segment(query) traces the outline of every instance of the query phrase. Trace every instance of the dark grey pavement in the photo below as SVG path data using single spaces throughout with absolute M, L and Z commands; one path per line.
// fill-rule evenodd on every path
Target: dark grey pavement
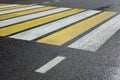
M 0 37 L 0 80 L 120 80 L 120 30 L 110 39 L 96 52 L 92 52 L 81 50 L 73 49 L 62 46 L 54 46 L 45 44 L 37 43 L 30 41 L 16 40 L 18 39 L 12 39 L 4 37 Z M 94 9 L 107 10 L 120 12 L 120 1 L 118 0 L 98 0 L 70 0 L 62 0 L 58 1 L 56 0 L 55 2 L 51 0 L 52 1 L 44 0 L 17 0 L 0 0 L 0 3 L 10 3 L 31 4 L 39 4 L 52 5 L 68 7 L 82 8 L 89 9 Z M 37 69 L 48 62 L 54 58 L 58 56 L 64 56 L 67 58 L 66 59 L 47 72 L 48 73 L 43 74 L 35 72 L 36 68 Z
M 1 80 L 120 80 L 119 75 L 120 77 L 120 30 L 116 35 L 109 40 L 103 47 L 96 52 L 95 53 L 86 51 L 78 50 L 62 47 L 46 45 L 47 44 L 36 44 L 38 43 L 24 41 L 11 39 L 5 38 L 0 38 L 0 47 L 0 52 L 1 50 L 0 57 L 0 70 Z M 65 60 L 46 73 L 44 74 L 36 73 L 35 70 L 41 66 L 45 64 L 58 55 L 67 57 L 66 58 L 66 60 Z

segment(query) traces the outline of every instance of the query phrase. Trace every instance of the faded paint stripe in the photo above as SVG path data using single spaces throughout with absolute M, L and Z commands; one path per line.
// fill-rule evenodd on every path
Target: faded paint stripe
M 37 41 L 37 42 L 49 44 L 55 45 L 59 45 L 59 46 L 64 44 L 74 38 L 78 36 L 79 35 L 80 35 L 90 29 L 96 26 L 104 21 L 117 14 L 116 12 L 104 12 L 100 14 L 99 14 L 88 19 L 73 25 L 60 31 L 55 33 L 51 35 L 41 39 Z
M 8 7 L 4 8 L 0 8 L 0 11 L 2 11 L 14 9 L 26 7 L 31 5 L 18 5 L 16 6 Z
M 43 25 L 29 30 L 25 31 L 15 35 L 9 37 L 14 38 L 26 40 L 32 40 L 42 36 L 49 33 L 62 28 L 69 25 L 74 23 L 78 21 L 93 15 L 100 12 L 101 11 L 89 10 L 84 12 L 68 17 L 64 18 L 54 22 L 52 22 L 48 24 Z
M 50 61 L 46 64 L 41 67 L 34 72 L 42 73 L 45 73 L 54 67 L 66 58 L 62 56 L 57 56 L 57 57 Z
M 36 8 L 45 7 L 43 6 L 39 5 L 41 6 L 30 6 L 23 8 L 15 9 L 11 10 L 3 11 L 0 12 L 0 15 L 11 13 L 21 11 L 32 9 Z
M 5 19 L 17 17 L 30 14 L 33 13 L 34 13 L 47 10 L 56 8 L 54 7 L 41 7 L 43 8 L 38 8 L 30 10 L 23 11 L 19 12 L 12 13 L 3 15 L 0 16 L 0 20 L 4 20 Z
M 120 15 L 117 15 L 117 16 L 105 23 L 94 30 L 81 38 L 75 42 L 68 46 L 68 47 L 73 48 L 86 50 L 95 52 L 96 51 L 108 40 L 120 29 Z
M 0 10 L 2 8 L 11 7 L 19 5 L 17 4 L 13 4 L 15 5 L 10 5 L 0 6 Z
M 18 24 L 9 26 L 4 28 L 1 28 L 0 31 L 0 36 L 6 36 L 17 32 L 22 31 L 27 29 L 32 28 L 36 26 L 37 26 L 50 22 L 58 19 L 63 18 L 67 16 L 69 16 L 77 13 L 82 11 L 84 10 L 77 9 L 73 9 L 71 10 L 70 10 L 63 12 L 48 16 L 42 18 L 38 18 L 33 20 Z
M 0 6 L 6 6 L 8 4 L 0 4 Z

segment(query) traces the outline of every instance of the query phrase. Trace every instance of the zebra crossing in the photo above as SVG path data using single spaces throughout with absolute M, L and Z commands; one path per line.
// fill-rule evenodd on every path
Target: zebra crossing
M 60 7 L 49 6 L 39 5 L 30 5 L 12 4 L 0 4 L 0 36 L 2 37 L 6 37 L 24 40 L 30 41 L 34 41 L 40 43 L 48 44 L 52 45 L 61 46 L 67 43 L 72 40 L 74 40 L 73 42 L 66 46 L 67 47 L 71 48 L 78 49 L 86 50 L 95 52 L 108 40 L 120 29 L 119 25 L 120 25 L 119 21 L 120 17 L 120 14 L 116 13 L 118 12 L 106 11 L 91 10 L 81 9 L 76 9 Z M 79 35 L 81 35 L 85 33 L 90 30 L 93 30 L 89 32 L 82 37 L 79 37 Z M 78 41 L 73 39 L 77 37 L 78 37 Z
M 0 11 L 3 11 L 13 9 L 21 8 L 29 6 L 30 5 L 10 5 L 8 6 L 4 6 L 0 8 Z
M 19 5 L 17 4 L 10 5 L 0 4 L 0 8 L 2 9 L 3 7 L 3 9 L 7 7 L 11 7 Z

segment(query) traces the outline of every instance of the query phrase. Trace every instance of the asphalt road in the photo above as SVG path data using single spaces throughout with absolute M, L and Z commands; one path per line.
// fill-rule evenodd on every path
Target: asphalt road
M 60 6 L 64 7 L 79 8 L 92 9 L 103 10 L 107 10 L 120 12 L 120 0 L 21 0 L 23 1 L 19 0 L 0 0 L 1 3 L 12 3 L 17 4 L 15 3 L 24 4 L 42 4 L 49 5 Z
M 92 29 L 75 38 L 75 39 L 70 41 L 62 46 L 52 45 L 44 43 L 39 43 L 34 41 L 29 41 L 12 38 L 4 37 L 0 37 L 0 80 L 120 80 L 120 30 L 116 31 L 116 33 L 111 37 L 97 50 L 95 52 L 87 50 L 70 48 L 65 46 L 70 45 L 74 40 L 78 40 L 79 38 L 83 37 L 94 29 L 93 27 Z M 37 0 L 22 0 L 17 1 L 13 0 L 0 0 L 0 3 L 4 3 L 25 4 L 34 4 L 51 5 L 65 7 L 74 8 L 93 9 L 105 11 L 114 11 L 118 12 L 120 11 L 120 7 L 119 0 L 98 0 L 87 0 L 89 1 L 81 0 L 57 0 L 53 1 Z M 0 32 L 0 36 L 1 34 L 3 32 Z M 109 37 L 109 33 L 108 31 L 108 35 Z M 50 67 L 53 66 L 52 68 Z M 48 69 L 50 70 L 45 70 Z

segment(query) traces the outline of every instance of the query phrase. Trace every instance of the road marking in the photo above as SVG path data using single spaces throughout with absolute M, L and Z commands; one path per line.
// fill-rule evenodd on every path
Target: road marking
M 0 8 L 0 11 L 2 11 L 14 9 L 26 7 L 31 5 L 16 5 L 18 6 L 13 6 L 4 8 Z
M 19 5 L 17 4 L 12 4 L 14 5 L 10 5 L 0 6 L 0 10 L 2 8 L 11 7 Z
M 4 6 L 8 4 L 0 4 L 0 6 Z
M 12 13 L 3 15 L 0 16 L 0 20 L 4 20 L 5 19 L 17 17 L 29 14 L 38 12 L 51 9 L 54 9 L 56 7 L 43 7 L 41 8 L 34 9 L 30 10 L 27 10 L 25 11 Z
M 2 23 L 0 26 L 1 27 L 7 26 L 13 24 L 21 22 L 32 19 L 40 17 L 45 16 L 59 12 L 67 10 L 69 10 L 69 8 L 58 8 L 56 9 L 50 10 L 42 12 L 32 14 L 19 17 L 11 19 L 0 21 L 0 23 Z
M 88 17 L 100 12 L 100 11 L 93 10 L 90 10 L 83 12 L 69 17 L 61 19 L 57 21 L 46 24 L 35 28 L 31 29 L 27 31 L 22 32 L 18 34 L 11 36 L 9 37 L 14 38 L 25 40 L 32 40 L 42 36 L 49 33 L 62 28 L 69 25 L 81 20 Z
M 0 12 L 0 15 L 11 13 L 21 11 L 33 9 L 43 7 L 45 6 L 40 6 L 42 5 L 38 6 L 30 6 L 23 8 L 15 9 L 11 10 L 3 11 Z
M 42 12 L 32 14 L 19 17 L 6 20 L 0 21 L 0 27 L 8 26 L 9 25 L 21 22 L 29 20 L 36 18 L 45 16 L 56 13 L 60 12 L 71 9 L 69 8 L 58 8 L 56 9 L 50 10 Z
M 118 13 L 115 12 L 112 12 L 108 11 L 104 12 L 90 18 L 87 17 L 89 17 L 98 13 L 102 11 L 89 10 L 84 12 L 81 12 L 85 10 L 83 9 L 77 9 L 63 8 L 59 8 L 51 7 L 52 10 L 47 9 L 48 11 L 41 10 L 42 12 L 39 11 L 39 9 L 46 8 L 48 8 L 43 6 L 22 5 L 16 4 L 12 5 L 0 4 L 0 10 L 4 10 L 0 12 L 0 20 L 3 20 L 1 21 L 0 22 L 0 36 L 7 36 L 13 34 L 15 35 L 13 35 L 8 37 L 15 38 L 25 40 L 33 40 L 41 37 L 50 33 L 53 34 L 43 38 L 36 41 L 37 42 L 55 45 L 62 45 L 81 34 L 103 22 L 107 20 Z M 73 48 L 86 50 L 95 52 L 120 29 L 119 24 L 120 26 L 119 21 L 120 15 L 118 15 L 100 26 L 88 34 L 79 39 L 68 46 L 68 47 Z M 87 20 L 81 21 L 79 21 L 86 18 L 89 18 Z M 54 32 L 54 31 L 58 31 L 59 32 Z M 62 29 L 64 30 L 59 30 Z M 18 35 L 17 33 L 18 31 Z
M 94 30 L 81 38 L 75 42 L 68 46 L 68 47 L 73 48 L 86 50 L 95 52 L 108 40 L 120 29 L 120 15 L 117 15 L 117 16 L 105 23 Z
M 34 72 L 42 73 L 45 73 L 54 67 L 66 58 L 62 56 L 57 56 L 57 57 L 50 61 L 46 64 L 41 67 Z
M 104 12 L 102 13 L 97 15 L 83 21 L 73 25 L 60 31 L 55 33 L 51 35 L 46 37 L 39 40 L 37 40 L 37 42 L 49 44 L 55 45 L 59 45 L 59 46 L 64 44 L 74 38 L 78 36 L 79 35 L 80 35 L 90 29 L 96 26 L 109 18 L 117 14 L 116 12 Z
M 6 36 L 20 31 L 27 30 L 25 29 L 33 28 L 33 27 L 41 25 L 55 20 L 66 17 L 67 16 L 69 16 L 77 13 L 83 11 L 83 9 L 73 9 L 71 10 L 70 10 L 63 12 L 48 16 L 42 18 L 38 18 L 30 21 L 27 21 L 23 23 L 18 23 L 20 24 L 13 25 L 3 28 L 0 29 L 0 36 Z

